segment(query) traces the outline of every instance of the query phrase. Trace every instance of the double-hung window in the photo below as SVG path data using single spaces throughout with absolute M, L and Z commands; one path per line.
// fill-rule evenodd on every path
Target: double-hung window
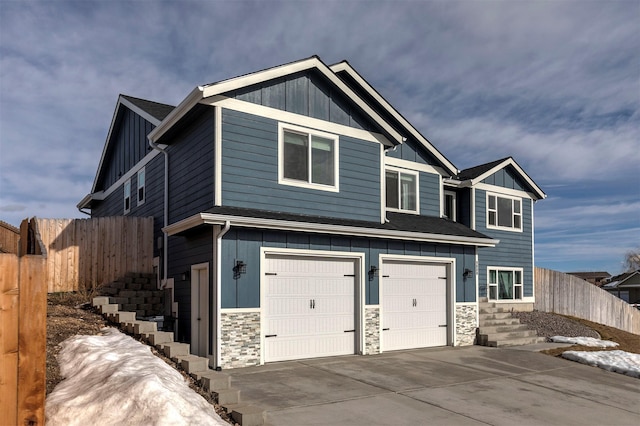
M 131 181 L 129 178 L 124 184 L 124 214 L 126 214 L 130 212 L 131 208 Z
M 386 209 L 391 210 L 418 213 L 418 174 L 415 172 L 403 171 L 392 169 L 386 169 L 385 174 L 386 202 Z
M 491 194 L 487 194 L 487 227 L 492 228 L 510 230 L 522 230 L 522 200 L 519 198 L 510 197 Z
M 488 270 L 488 296 L 489 300 L 521 300 L 523 296 L 523 282 L 522 277 L 523 273 L 522 269 L 516 268 L 496 268 L 490 267 Z
M 338 181 L 338 136 L 290 125 L 279 124 L 279 183 L 338 192 Z
M 444 191 L 443 202 L 443 216 L 448 219 L 452 221 L 457 221 L 456 214 L 456 193 L 452 191 Z
M 144 204 L 145 200 L 146 192 L 145 194 L 146 187 L 145 182 L 146 176 L 145 167 L 144 167 L 138 171 L 137 178 L 137 194 L 138 192 L 137 201 L 137 205 L 139 205 Z

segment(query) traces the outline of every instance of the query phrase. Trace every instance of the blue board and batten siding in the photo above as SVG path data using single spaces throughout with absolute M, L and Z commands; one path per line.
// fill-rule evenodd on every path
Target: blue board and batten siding
M 268 231 L 232 228 L 223 238 L 221 275 L 222 281 L 222 308 L 260 308 L 260 249 L 264 247 L 327 251 L 327 256 L 331 256 L 331 251 L 365 253 L 364 271 L 369 271 L 372 265 L 379 267 L 379 254 L 387 254 L 456 258 L 456 285 L 455 296 L 457 302 L 474 302 L 476 295 L 474 279 L 463 279 L 462 275 L 465 268 L 471 269 L 475 267 L 475 247 L 376 239 L 371 239 L 290 232 Z M 371 279 L 367 275 L 364 279 L 365 285 L 365 304 L 374 305 L 379 304 L 379 291 L 378 276 Z M 239 276 L 234 276 L 233 267 L 237 259 L 247 264 L 246 273 Z
M 333 192 L 280 184 L 278 182 L 278 121 L 246 113 L 223 109 L 222 116 L 222 205 L 245 208 L 253 208 L 290 213 L 373 221 L 380 221 L 380 149 L 379 144 L 339 135 L 339 192 Z
M 492 248 L 478 248 L 479 266 L 479 297 L 486 297 L 487 289 L 487 266 L 523 268 L 523 287 L 524 297 L 533 297 L 533 278 L 532 223 L 531 206 L 532 200 L 528 198 L 522 198 L 522 218 L 523 228 L 522 232 L 512 231 L 506 231 L 487 228 L 486 215 L 486 191 L 476 189 L 476 230 L 486 235 L 500 240 L 499 244 Z
M 116 132 L 112 134 L 108 152 L 105 155 L 104 163 L 106 167 L 99 179 L 96 190 L 106 190 L 113 184 L 123 175 L 149 153 L 150 149 L 146 136 L 155 126 L 134 112 L 127 108 L 121 107 L 118 113 L 116 125 L 114 128 Z
M 486 178 L 481 182 L 491 185 L 493 185 L 505 188 L 523 191 L 528 191 L 527 187 L 522 180 L 518 177 L 514 171 L 510 170 L 512 168 L 508 168 L 499 170 Z

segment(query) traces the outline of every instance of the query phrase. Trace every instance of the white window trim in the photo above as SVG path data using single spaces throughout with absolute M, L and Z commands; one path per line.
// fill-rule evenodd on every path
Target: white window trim
M 523 205 L 522 198 L 502 194 L 493 192 L 486 192 L 486 200 L 485 198 L 486 206 L 486 225 L 487 229 L 493 229 L 512 232 L 523 232 L 524 223 L 523 222 Z M 490 225 L 489 220 L 489 197 L 492 196 L 502 198 L 520 202 L 520 228 L 500 226 L 498 225 Z M 498 202 L 496 197 L 496 223 L 498 222 L 497 211 L 497 206 Z M 512 206 L 512 216 L 516 214 L 513 208 L 513 203 Z
M 387 211 L 404 213 L 415 214 L 420 214 L 420 193 L 419 189 L 420 183 L 420 172 L 412 170 L 389 166 L 385 166 L 384 177 L 384 185 L 386 189 L 386 170 L 387 171 L 394 171 L 399 173 L 408 174 L 415 176 L 416 188 L 416 210 L 410 210 L 398 208 L 391 208 L 386 206 L 386 190 L 383 199 L 383 204 L 386 210 Z M 400 198 L 400 191 L 398 191 L 399 196 Z M 398 179 L 399 183 L 402 180 Z
M 278 183 L 280 184 L 324 191 L 333 192 L 339 192 L 339 137 L 338 135 L 280 122 L 278 125 Z M 334 185 L 329 185 L 319 184 L 292 179 L 284 178 L 284 130 L 290 130 L 294 132 L 298 132 L 333 140 L 334 142 Z
M 442 200 L 441 215 L 443 217 L 446 217 L 445 216 L 446 196 L 450 194 L 453 198 L 453 203 L 452 207 L 453 211 L 453 217 L 448 219 L 455 222 L 457 221 L 457 193 L 454 191 L 443 190 Z
M 125 215 L 129 213 L 130 213 L 132 205 L 131 186 L 131 179 L 129 179 L 124 182 L 123 187 L 123 207 L 124 213 Z M 127 210 L 127 189 L 128 187 L 129 196 L 128 194 L 129 202 L 129 207 Z
M 486 281 L 487 287 L 487 292 L 486 296 L 489 301 L 496 302 L 508 303 L 513 302 L 521 302 L 525 301 L 524 290 L 524 271 L 522 267 L 514 267 L 492 266 L 488 266 L 487 269 Z M 514 276 L 514 291 L 513 289 L 514 299 L 490 299 L 490 287 L 493 283 L 490 283 L 490 271 L 496 271 L 496 277 L 499 271 L 503 271 L 512 272 Z M 515 297 L 515 272 L 520 272 L 521 279 L 521 283 L 516 286 L 521 286 L 521 298 L 517 299 Z M 499 293 L 497 291 L 496 295 L 497 297 Z
M 143 205 L 145 203 L 146 199 L 146 167 L 142 167 L 138 172 L 136 176 L 137 178 L 137 187 L 136 194 L 137 206 Z M 140 199 L 140 188 L 141 190 L 140 180 L 141 172 L 144 176 L 144 181 L 142 185 L 143 191 L 143 197 L 141 201 Z

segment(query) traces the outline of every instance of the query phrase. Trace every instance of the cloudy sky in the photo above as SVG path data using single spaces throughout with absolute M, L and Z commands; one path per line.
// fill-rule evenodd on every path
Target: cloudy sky
M 640 1 L 290 1 L 14 1 L 0 0 L 0 219 L 17 226 L 24 217 L 83 217 L 74 206 L 89 192 L 119 93 L 177 105 L 194 87 L 318 54 L 327 65 L 346 59 L 460 169 L 512 155 L 549 196 L 536 204 L 536 264 L 553 269 L 621 272 L 624 253 L 640 246 Z

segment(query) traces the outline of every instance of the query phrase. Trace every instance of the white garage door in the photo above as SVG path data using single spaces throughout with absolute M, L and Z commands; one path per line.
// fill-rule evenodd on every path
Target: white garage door
M 355 259 L 349 259 L 268 255 L 265 262 L 264 279 L 264 350 L 265 362 L 350 354 L 355 353 L 355 282 Z
M 384 261 L 382 266 L 381 281 L 382 337 L 382 350 L 384 351 L 447 345 L 447 265 L 440 264 L 399 261 Z

